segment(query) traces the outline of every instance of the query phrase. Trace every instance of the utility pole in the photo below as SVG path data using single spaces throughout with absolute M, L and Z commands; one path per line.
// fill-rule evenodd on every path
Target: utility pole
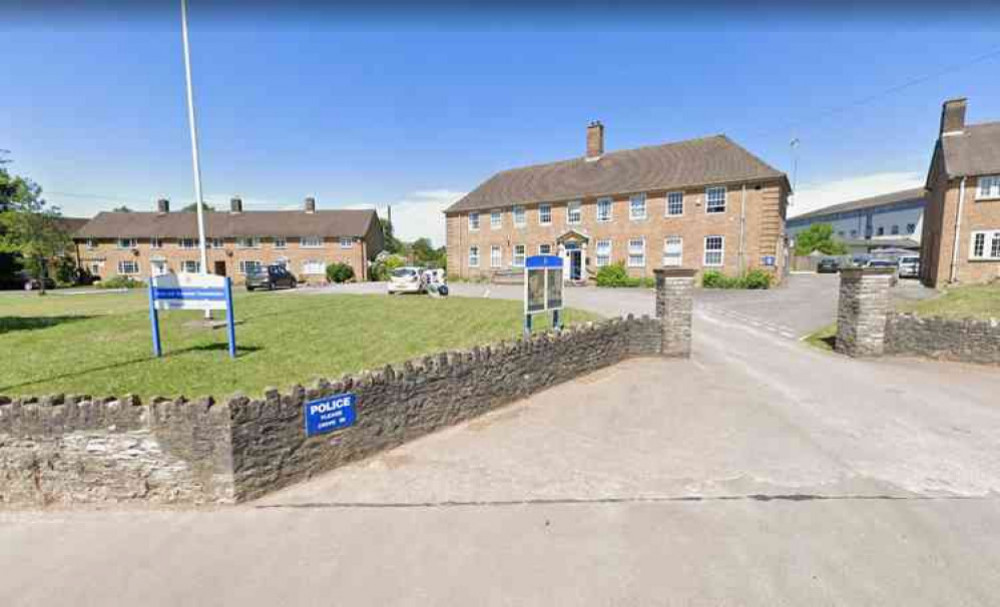
M 192 150 L 192 159 L 194 178 L 196 202 L 196 210 L 199 240 L 200 262 L 200 273 L 208 274 L 203 205 L 198 140 L 192 81 L 188 31 L 187 0 L 181 0 L 182 28 L 183 47 L 187 93 L 187 104 Z M 210 318 L 210 312 L 206 312 L 206 317 Z
M 791 151 L 793 165 L 792 170 L 792 192 L 793 204 L 797 191 L 797 176 L 798 158 L 797 149 L 800 143 L 799 138 L 793 138 L 789 143 Z

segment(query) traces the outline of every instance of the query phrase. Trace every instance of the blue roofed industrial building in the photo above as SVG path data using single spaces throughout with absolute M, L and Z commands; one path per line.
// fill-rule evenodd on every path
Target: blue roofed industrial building
M 815 224 L 828 224 L 832 226 L 835 238 L 845 243 L 852 253 L 871 253 L 886 249 L 896 249 L 919 250 L 920 246 L 925 198 L 925 188 L 916 188 L 833 205 L 789 218 L 786 225 L 789 236 L 793 241 L 797 234 Z

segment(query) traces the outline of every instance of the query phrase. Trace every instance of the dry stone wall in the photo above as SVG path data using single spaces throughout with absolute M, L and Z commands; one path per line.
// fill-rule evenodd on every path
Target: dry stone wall
M 983 320 L 967 319 L 923 318 L 915 315 L 891 313 L 887 318 L 885 350 L 887 354 L 914 355 L 937 359 L 989 364 L 1000 364 L 1000 319 Z

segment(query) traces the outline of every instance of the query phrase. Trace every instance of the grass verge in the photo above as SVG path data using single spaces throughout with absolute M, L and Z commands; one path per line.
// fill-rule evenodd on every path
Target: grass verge
M 834 323 L 821 328 L 805 337 L 804 341 L 810 345 L 819 349 L 831 352 L 834 351 L 836 337 L 837 325 Z
M 936 297 L 919 301 L 901 301 L 896 304 L 896 309 L 901 312 L 913 313 L 924 317 L 965 318 L 985 319 L 994 318 L 1000 318 L 1000 284 L 995 283 L 988 285 L 973 285 L 951 288 Z
M 41 297 L 19 293 L 0 293 L 0 395 L 69 393 L 99 396 L 133 394 L 144 396 L 226 396 L 238 390 L 253 396 L 269 386 L 284 388 L 321 377 L 334 378 L 344 373 L 375 368 L 446 349 L 458 349 L 520 336 L 523 304 L 515 301 L 450 297 L 437 299 L 419 296 L 337 295 L 305 295 L 289 293 L 235 293 L 238 358 L 232 361 L 227 357 L 225 328 L 209 329 L 199 325 L 200 313 L 183 311 L 161 313 L 161 331 L 165 356 L 158 360 L 152 357 L 146 292 Z M 568 324 L 597 319 L 596 315 L 577 310 L 567 310 Z M 536 330 L 544 329 L 549 321 L 537 318 Z

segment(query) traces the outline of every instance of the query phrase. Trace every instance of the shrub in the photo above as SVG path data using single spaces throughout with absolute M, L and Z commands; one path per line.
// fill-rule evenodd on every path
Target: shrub
M 349 265 L 342 262 L 328 265 L 326 269 L 326 277 L 329 282 L 338 283 L 346 282 L 354 278 L 354 269 Z
M 706 288 L 733 289 L 768 289 L 771 285 L 772 277 L 770 273 L 760 269 L 754 269 L 747 273 L 741 277 L 730 277 L 716 270 L 710 270 L 705 272 L 702 277 L 702 286 Z
M 748 272 L 742 279 L 742 288 L 749 289 L 769 289 L 771 285 L 772 276 L 769 272 L 759 269 L 755 269 Z
M 117 289 L 124 288 L 129 289 L 146 287 L 146 285 L 143 281 L 126 276 L 117 275 L 111 277 L 96 284 L 97 287 L 105 289 Z
M 390 279 L 392 271 L 407 264 L 405 258 L 395 255 L 389 255 L 384 258 L 376 260 L 369 268 L 369 276 L 372 281 L 386 281 Z
M 596 283 L 598 287 L 610 287 L 612 288 L 629 286 L 629 278 L 623 263 L 617 263 L 600 268 L 596 276 Z

